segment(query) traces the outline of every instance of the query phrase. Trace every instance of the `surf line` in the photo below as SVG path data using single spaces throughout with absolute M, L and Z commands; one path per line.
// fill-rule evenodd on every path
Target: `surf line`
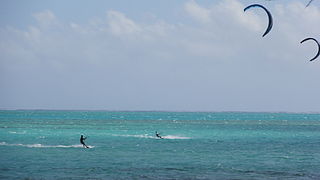
M 80 145 L 51 145 L 35 144 L 11 144 L 4 142 L 0 142 L 0 146 L 18 146 L 32 148 L 81 148 L 84 146 Z M 91 148 L 96 147 L 94 146 L 87 146 Z

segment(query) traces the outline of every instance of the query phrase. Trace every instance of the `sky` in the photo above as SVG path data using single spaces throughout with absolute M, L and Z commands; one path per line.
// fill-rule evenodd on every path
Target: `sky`
M 309 7 L 305 7 L 309 0 L 217 0 L 213 1 L 205 0 L 136 0 L 89 0 L 30 0 L 26 1 L 12 0 L 1 0 L 0 5 L 0 109 L 56 109 L 79 110 L 119 110 L 142 111 L 247 111 L 258 112 L 262 111 L 283 112 L 320 112 L 320 59 L 308 62 L 318 52 L 315 43 L 310 41 L 300 44 L 305 37 L 313 37 L 320 40 L 320 2 L 315 0 Z M 266 36 L 262 37 L 268 22 L 266 14 L 261 8 L 254 8 L 243 13 L 243 8 L 254 3 L 260 3 L 269 9 L 274 19 L 273 29 Z

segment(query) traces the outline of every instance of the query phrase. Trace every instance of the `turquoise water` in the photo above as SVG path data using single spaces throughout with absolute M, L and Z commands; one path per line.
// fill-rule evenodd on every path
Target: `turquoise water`
M 119 112 L 97 111 L 0 111 L 0 179 L 320 179 L 320 114 L 261 113 L 221 112 L 217 113 L 193 112 Z M 79 140 L 81 133 L 88 137 L 86 144 L 92 147 L 88 150 L 80 145 Z M 160 132 L 164 139 L 156 139 L 155 131 Z

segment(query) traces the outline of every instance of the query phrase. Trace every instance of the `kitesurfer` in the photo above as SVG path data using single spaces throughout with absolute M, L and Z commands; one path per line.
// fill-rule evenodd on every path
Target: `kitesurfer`
M 157 137 L 161 139 L 163 139 L 157 131 L 155 132 Z
M 82 135 L 81 135 L 80 139 L 80 143 L 84 146 L 83 147 L 89 148 L 84 142 L 85 139 L 86 141 L 87 137 L 85 137 Z

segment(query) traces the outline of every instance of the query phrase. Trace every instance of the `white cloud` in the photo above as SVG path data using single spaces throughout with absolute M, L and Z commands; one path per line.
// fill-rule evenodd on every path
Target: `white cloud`
M 256 31 L 261 31 L 264 23 L 262 23 L 262 19 L 266 19 L 258 16 L 252 12 L 246 11 L 248 12 L 244 12 L 243 10 L 245 7 L 244 5 L 237 1 L 231 0 L 227 0 L 220 4 L 221 5 L 217 8 L 224 9 L 224 15 L 224 16 L 229 17 L 227 16 L 231 16 L 234 22 L 237 23 L 241 24 L 243 26 L 248 27 L 253 30 Z M 226 13 L 230 13 L 230 15 L 225 14 Z
M 244 5 L 239 2 L 235 0 L 225 0 L 221 1 L 210 7 L 202 7 L 194 1 L 188 1 L 185 5 L 185 9 L 188 14 L 196 20 L 204 24 L 211 25 L 209 24 L 216 26 L 216 28 L 220 27 L 222 29 L 229 26 L 233 26 L 235 27 L 240 25 L 244 27 L 250 27 L 249 30 L 260 31 L 262 28 L 261 17 L 257 16 L 252 12 L 243 13 Z
M 45 27 L 47 27 L 53 25 L 57 25 L 58 21 L 55 16 L 54 13 L 49 10 L 45 10 L 45 11 L 33 14 L 33 17 L 37 20 L 39 24 Z
M 111 10 L 113 11 L 108 11 L 107 15 L 108 17 L 108 23 L 110 27 L 112 33 L 117 34 L 115 35 L 120 35 L 136 33 L 141 31 L 141 28 L 135 22 L 128 18 L 122 13 L 117 11 L 115 11 Z
M 291 38 L 296 38 L 298 34 L 298 37 L 311 35 L 316 36 L 319 32 L 320 25 L 320 21 L 316 20 L 320 18 L 320 9 L 314 6 L 310 6 L 307 8 L 305 8 L 305 5 L 299 2 L 294 2 L 287 5 L 276 5 L 274 15 L 275 13 L 276 19 L 275 17 L 276 27 L 278 27 L 282 31 L 283 35 L 288 35 L 293 37 Z
M 198 20 L 204 23 L 207 23 L 211 21 L 210 14 L 210 10 L 207 9 L 200 6 L 194 1 L 190 1 L 185 4 L 185 9 L 191 16 L 197 20 Z

